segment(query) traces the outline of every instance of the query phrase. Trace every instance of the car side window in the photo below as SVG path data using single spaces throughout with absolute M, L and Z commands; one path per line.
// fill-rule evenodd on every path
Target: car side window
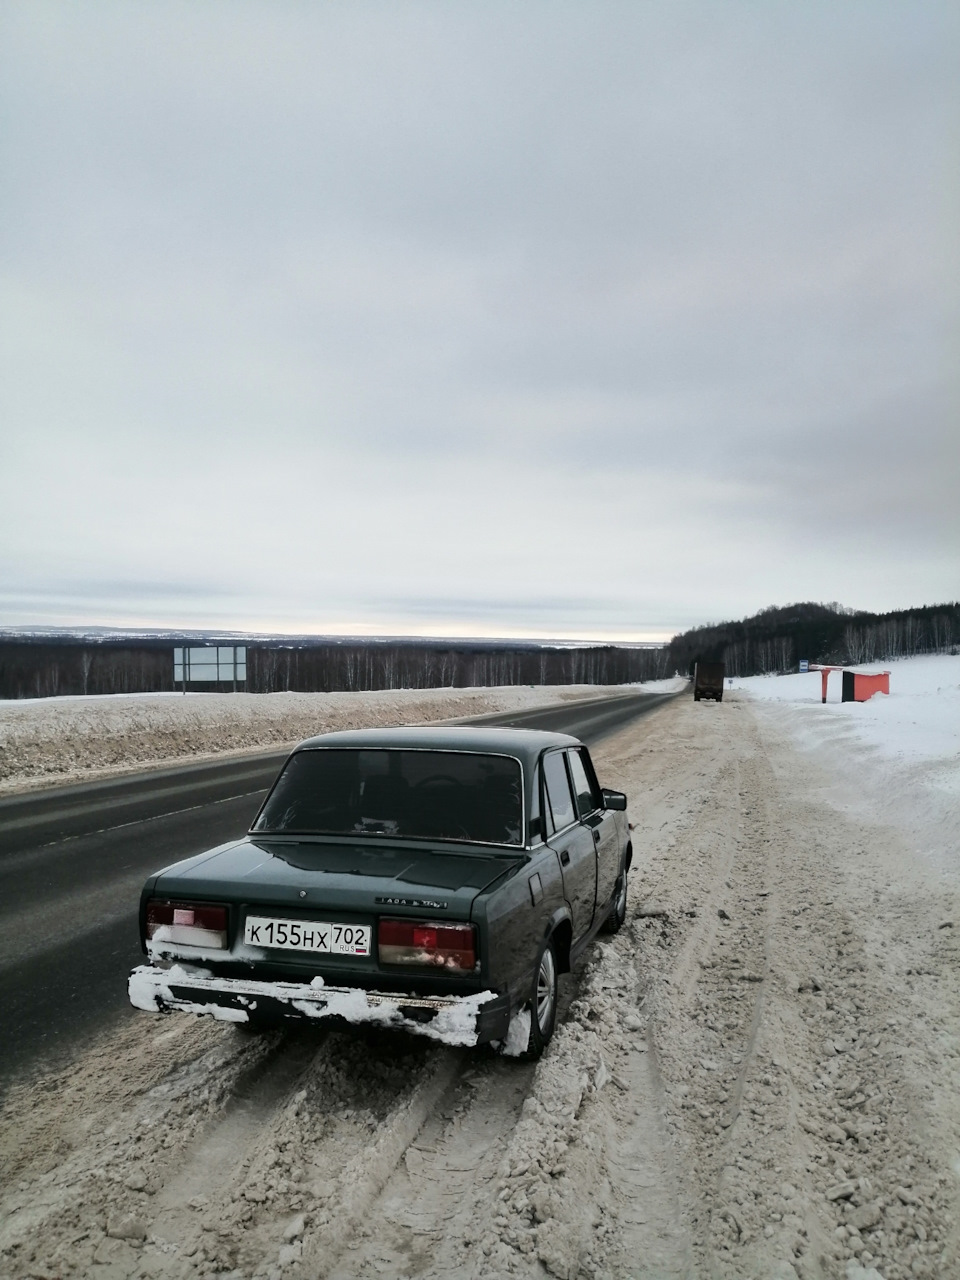
M 571 750 L 568 755 L 572 779 L 577 802 L 577 806 L 581 817 L 593 812 L 600 807 L 600 798 L 595 793 L 583 761 L 581 753 L 577 750 Z
M 554 830 L 561 830 L 570 825 L 576 820 L 576 813 L 563 751 L 552 751 L 543 756 L 543 770 L 547 800 L 552 815 Z

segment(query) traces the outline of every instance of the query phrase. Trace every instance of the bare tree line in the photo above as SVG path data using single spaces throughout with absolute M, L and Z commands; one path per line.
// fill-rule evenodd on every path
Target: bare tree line
M 755 641 L 745 639 L 727 646 L 724 650 L 724 661 L 727 675 L 736 676 L 782 672 L 794 669 L 796 665 L 793 640 L 789 635 Z
M 799 660 L 840 665 L 880 662 L 921 653 L 956 652 L 960 647 L 960 603 L 921 607 L 876 615 L 835 605 L 809 602 L 781 607 L 770 607 L 747 619 L 701 627 L 674 637 L 669 647 L 670 663 L 682 672 L 690 670 L 696 661 L 724 661 L 729 675 L 740 676 L 780 673 L 796 670 Z
M 483 687 L 511 685 L 596 684 L 619 684 L 660 677 L 668 672 L 669 658 L 665 647 L 647 648 L 600 646 L 562 648 L 528 647 L 442 648 L 406 644 L 373 643 L 303 648 L 247 648 L 247 691 L 261 692 L 284 690 L 311 691 L 352 691 L 403 688 Z
M 542 645 L 531 642 L 457 642 L 299 639 L 247 645 L 247 692 L 338 691 L 575 684 L 622 684 L 689 672 L 696 661 L 724 661 L 730 675 L 743 676 L 796 670 L 799 659 L 843 665 L 884 661 L 913 654 L 960 650 L 960 602 L 875 615 L 830 604 L 806 603 L 766 609 L 750 618 L 697 628 L 674 637 L 668 646 Z M 169 635 L 131 642 L 64 637 L 21 640 L 0 636 L 0 699 L 174 691 L 173 647 L 185 637 Z M 224 685 L 189 685 L 195 691 L 226 691 Z M 187 643 L 204 643 L 195 635 Z M 211 633 L 208 644 L 219 640 Z
M 389 642 L 363 641 L 246 646 L 246 692 L 268 693 L 287 690 L 309 692 L 562 684 L 620 684 L 660 677 L 672 671 L 667 649 L 624 646 L 551 646 L 465 642 L 460 645 L 410 641 Z M 57 696 L 176 691 L 182 686 L 174 683 L 173 638 L 142 643 L 45 641 L 18 642 L 0 638 L 0 698 L 15 699 Z M 228 691 L 225 685 L 190 683 L 192 691 Z
M 914 654 L 948 652 L 955 651 L 960 645 L 960 622 L 954 614 L 936 613 L 927 618 L 917 618 L 912 616 L 888 618 L 876 623 L 858 626 L 850 625 L 844 629 L 844 642 L 848 663 L 853 664 L 894 659 Z

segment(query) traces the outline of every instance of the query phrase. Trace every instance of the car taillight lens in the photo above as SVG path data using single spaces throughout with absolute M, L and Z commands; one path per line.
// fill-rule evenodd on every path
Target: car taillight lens
M 156 943 L 167 943 L 224 950 L 227 945 L 227 911 L 226 906 L 152 899 L 148 902 L 146 916 L 146 938 Z
M 396 919 L 380 919 L 378 930 L 379 958 L 382 963 L 425 966 L 460 973 L 472 972 L 477 968 L 476 931 L 474 925 L 425 922 Z

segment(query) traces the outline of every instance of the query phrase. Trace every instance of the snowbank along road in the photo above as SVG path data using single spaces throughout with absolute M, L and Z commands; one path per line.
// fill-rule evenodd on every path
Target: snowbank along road
M 221 761 L 225 752 L 279 751 L 317 733 L 371 725 L 405 724 L 512 711 L 636 690 L 637 686 L 568 686 L 511 686 L 490 688 L 312 693 L 242 694 L 149 694 L 0 701 L 0 795 L 58 783 L 80 782 L 165 763 L 178 766 L 185 757 Z M 643 687 L 648 693 L 667 682 L 653 682 Z
M 228 1026 L 175 1016 L 125 1022 L 106 1033 L 60 1074 L 9 1091 L 0 1125 L 3 1178 L 0 1271 L 3 1276 L 232 1277 L 585 1277 L 928 1278 L 960 1276 L 957 1200 L 960 1136 L 957 903 L 949 880 L 929 873 L 901 829 L 833 806 L 838 780 L 797 749 L 779 719 L 736 690 L 720 705 L 673 701 L 593 748 L 602 781 L 630 795 L 636 854 L 628 923 L 618 936 L 596 944 L 568 981 L 561 1025 L 541 1062 L 529 1065 L 392 1036 L 306 1028 L 257 1039 Z

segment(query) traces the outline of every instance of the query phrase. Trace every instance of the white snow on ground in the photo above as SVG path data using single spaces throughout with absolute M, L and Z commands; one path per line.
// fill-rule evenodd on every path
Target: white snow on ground
M 53 783 L 69 783 L 156 767 L 273 747 L 281 749 L 320 732 L 379 725 L 384 726 L 452 719 L 626 692 L 658 691 L 647 685 L 607 687 L 568 685 L 324 693 L 136 695 L 42 699 L 0 702 L 0 794 Z
M 950 877 L 960 876 L 960 655 L 929 655 L 848 669 L 870 672 L 890 671 L 890 695 L 876 694 L 866 703 L 840 702 L 840 672 L 831 673 L 827 704 L 821 703 L 821 674 L 816 672 L 784 676 L 737 679 L 731 683 L 756 701 L 758 714 L 789 733 L 799 748 L 825 765 L 834 783 L 827 796 L 840 809 L 865 817 L 879 817 L 905 832 L 919 859 Z
M 634 687 L 648 693 L 671 693 L 681 691 L 689 682 L 686 677 L 676 676 L 662 679 L 645 681 Z
M 828 679 L 828 702 L 821 703 L 821 671 L 781 676 L 754 677 L 732 680 L 732 687 L 742 689 L 755 698 L 786 703 L 796 707 L 815 707 L 815 711 L 800 721 L 812 730 L 817 725 L 832 725 L 822 734 L 825 738 L 835 731 L 834 721 L 854 732 L 858 739 L 897 759 L 928 760 L 939 757 L 960 762 L 960 655 L 926 655 L 846 669 L 868 674 L 890 671 L 890 695 L 876 694 L 866 703 L 841 703 L 841 672 L 832 672 Z
M 839 707 L 752 696 L 747 686 L 714 705 L 681 696 L 599 744 L 594 754 L 602 782 L 628 792 L 635 850 L 627 922 L 616 936 L 597 940 L 564 984 L 557 1034 L 536 1066 L 374 1029 L 298 1030 L 260 1038 L 207 1018 L 140 1016 L 113 1025 L 57 1075 L 22 1084 L 0 1104 L 0 1277 L 136 1280 L 311 1280 L 417 1276 L 423 1280 L 630 1280 L 939 1280 L 960 1275 L 960 874 L 926 856 L 952 797 L 929 780 L 957 767 L 949 753 L 905 759 L 860 734 L 874 705 Z M 951 678 L 902 695 L 918 716 L 938 717 Z M 878 812 L 892 787 L 912 822 L 899 830 Z

